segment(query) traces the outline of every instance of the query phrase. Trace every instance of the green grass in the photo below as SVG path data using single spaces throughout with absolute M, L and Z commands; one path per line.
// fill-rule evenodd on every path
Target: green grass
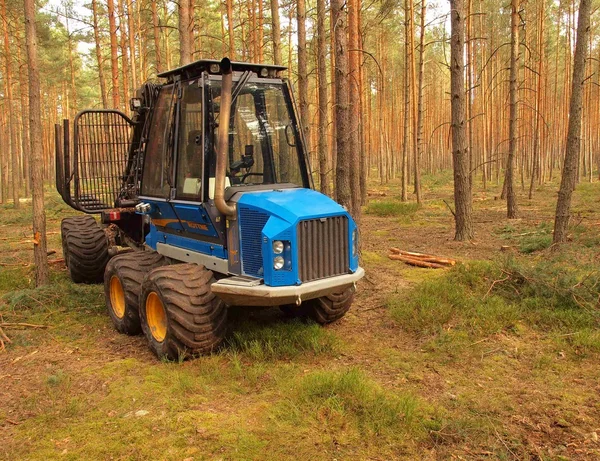
M 231 352 L 246 356 L 254 360 L 265 361 L 294 358 L 302 354 L 331 354 L 338 350 L 339 342 L 337 337 L 317 324 L 313 323 L 307 323 L 297 320 L 286 322 L 275 322 L 265 325 L 260 325 L 246 321 L 236 326 L 234 332 L 227 342 L 226 348 Z
M 402 328 L 419 337 L 435 337 L 436 345 L 441 347 L 446 343 L 467 342 L 498 333 L 519 335 L 523 325 L 541 332 L 568 333 L 571 341 L 580 341 L 580 346 L 588 350 L 600 351 L 599 336 L 591 333 L 600 325 L 600 313 L 597 308 L 597 287 L 600 283 L 600 273 L 588 268 L 567 268 L 561 263 L 544 261 L 532 264 L 514 260 L 508 260 L 498 263 L 474 263 L 458 266 L 434 279 L 423 282 L 410 292 L 388 298 L 388 304 L 392 317 Z
M 416 202 L 403 202 L 396 200 L 386 200 L 384 201 L 373 201 L 368 204 L 366 209 L 366 213 L 382 217 L 400 217 L 413 216 L 421 208 Z
M 341 446 L 350 445 L 355 449 L 361 446 L 380 446 L 384 453 L 391 448 L 396 451 L 407 445 L 407 441 L 421 440 L 427 434 L 423 422 L 428 416 L 429 408 L 411 393 L 386 390 L 362 371 L 355 368 L 347 368 L 339 370 L 328 371 L 324 370 L 312 372 L 303 377 L 299 383 L 293 387 L 288 398 L 280 402 L 273 410 L 273 418 L 277 421 L 276 426 L 278 430 L 294 430 L 301 435 L 312 433 L 320 433 L 317 439 L 333 433 Z

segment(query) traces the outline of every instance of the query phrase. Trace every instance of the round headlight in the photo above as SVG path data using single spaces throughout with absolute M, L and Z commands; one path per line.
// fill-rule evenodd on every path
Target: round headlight
M 274 268 L 275 270 L 279 270 L 283 268 L 284 266 L 285 261 L 283 257 L 281 256 L 276 256 L 274 259 Z
M 284 245 L 282 241 L 278 241 L 278 240 L 273 242 L 273 251 L 275 254 L 279 254 L 283 253 L 284 249 Z

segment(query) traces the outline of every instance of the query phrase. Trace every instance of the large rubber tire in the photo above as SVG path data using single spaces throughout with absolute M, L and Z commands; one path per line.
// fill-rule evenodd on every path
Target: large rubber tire
M 135 335 L 142 332 L 139 314 L 139 299 L 141 292 L 143 279 L 151 270 L 168 264 L 165 257 L 153 251 L 135 251 L 113 257 L 107 264 L 104 275 L 105 301 L 109 315 L 117 331 L 124 334 Z
M 152 350 L 160 359 L 180 360 L 184 358 L 209 353 L 215 350 L 222 342 L 226 332 L 227 322 L 227 310 L 224 302 L 212 293 L 210 285 L 216 281 L 212 272 L 203 266 L 192 264 L 178 264 L 156 268 L 148 273 L 142 284 L 142 292 L 140 300 L 140 317 L 142 328 Z
M 279 306 L 286 315 L 296 317 L 309 318 L 322 325 L 331 323 L 343 317 L 350 308 L 354 298 L 355 291 L 354 287 L 349 287 L 344 291 L 305 301 L 300 306 L 290 305 Z
M 61 224 L 62 244 L 65 261 L 71 279 L 76 283 L 102 283 L 105 268 L 109 259 L 108 250 L 108 240 L 102 228 L 98 225 L 93 217 L 87 215 L 75 217 L 65 218 Z

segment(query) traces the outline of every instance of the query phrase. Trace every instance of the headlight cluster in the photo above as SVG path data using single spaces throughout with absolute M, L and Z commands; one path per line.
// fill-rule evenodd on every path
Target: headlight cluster
M 352 235 L 352 245 L 353 255 L 354 257 L 358 256 L 359 242 L 359 235 L 358 230 L 359 229 L 355 228 Z
M 275 270 L 290 269 L 291 267 L 291 245 L 289 241 L 285 241 L 275 240 L 272 245 L 273 253 L 276 255 L 273 260 L 273 266 Z

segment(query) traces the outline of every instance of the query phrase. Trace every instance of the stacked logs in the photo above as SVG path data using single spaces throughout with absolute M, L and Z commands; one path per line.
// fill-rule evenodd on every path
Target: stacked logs
M 413 266 L 428 268 L 447 268 L 455 265 L 457 261 L 453 259 L 437 257 L 437 256 L 420 253 L 401 250 L 397 248 L 392 247 L 388 256 L 390 260 L 397 260 Z

